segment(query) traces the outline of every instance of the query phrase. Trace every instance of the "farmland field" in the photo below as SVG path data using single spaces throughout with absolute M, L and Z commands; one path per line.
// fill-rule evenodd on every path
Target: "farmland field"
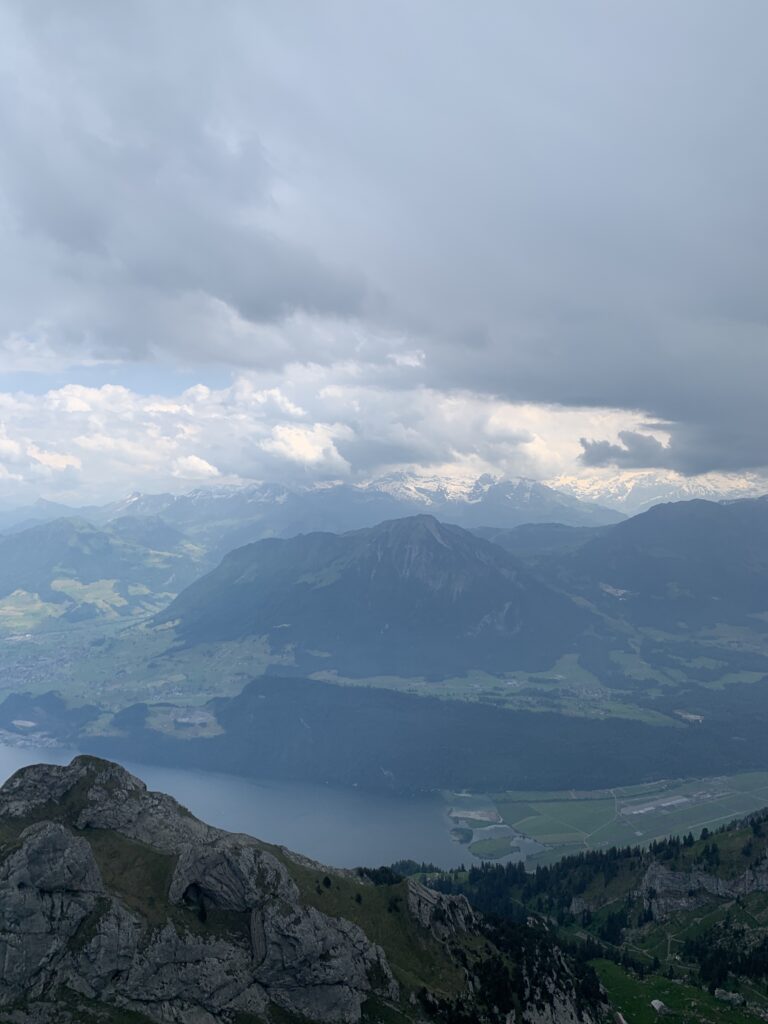
M 499 818 L 510 827 L 548 847 L 536 860 L 547 861 L 579 849 L 597 849 L 617 845 L 643 845 L 667 835 L 691 832 L 698 834 L 704 826 L 713 829 L 733 818 L 742 816 L 768 805 L 768 772 L 753 772 L 700 780 L 660 782 L 646 785 L 589 792 L 547 792 L 511 791 L 493 796 Z

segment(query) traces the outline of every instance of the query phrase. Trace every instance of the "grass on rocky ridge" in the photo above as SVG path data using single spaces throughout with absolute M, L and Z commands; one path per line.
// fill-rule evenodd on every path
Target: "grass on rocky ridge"
M 465 981 L 462 969 L 448 954 L 443 946 L 420 928 L 410 915 L 407 905 L 407 883 L 403 881 L 392 885 L 374 885 L 350 874 L 330 873 L 295 862 L 280 851 L 273 849 L 288 869 L 299 889 L 302 901 L 332 917 L 343 917 L 360 926 L 370 940 L 382 946 L 398 981 L 412 991 L 424 986 L 444 997 L 452 998 L 463 990 Z M 468 947 L 472 946 L 471 937 L 466 937 Z
M 704 990 L 656 975 L 649 975 L 640 980 L 610 961 L 596 960 L 594 966 L 607 992 L 612 1005 L 621 1012 L 630 1024 L 657 1024 L 660 1018 L 651 1005 L 651 1001 L 657 999 L 664 1003 L 670 1012 L 662 1018 L 669 1024 L 755 1024 L 759 1019 L 756 1015 L 743 1008 L 732 1007 L 717 1000 Z

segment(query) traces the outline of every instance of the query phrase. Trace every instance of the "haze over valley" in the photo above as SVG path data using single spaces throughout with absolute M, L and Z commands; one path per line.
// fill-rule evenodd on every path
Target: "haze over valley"
M 449 500 L 457 521 L 498 515 L 498 525 L 467 529 L 423 511 L 345 532 L 318 531 L 274 537 L 286 494 L 274 487 L 197 491 L 187 497 L 149 496 L 31 524 L 24 509 L 2 542 L 13 554 L 3 565 L 3 692 L 0 726 L 11 744 L 57 743 L 154 764 L 230 772 L 262 779 L 328 783 L 398 794 L 474 791 L 479 798 L 517 790 L 610 792 L 617 787 L 673 788 L 688 777 L 717 777 L 718 802 L 728 796 L 735 774 L 768 770 L 760 737 L 768 722 L 762 694 L 768 670 L 766 631 L 768 500 L 667 502 L 628 519 L 579 502 L 562 504 L 572 522 L 518 522 L 538 501 L 537 489 L 501 481 Z M 414 507 L 409 499 L 366 487 L 365 498 L 322 488 L 322 523 L 332 509 L 339 523 L 380 513 L 381 501 Z M 760 775 L 745 805 L 716 804 L 724 820 L 762 800 Z M 217 557 L 223 538 L 248 532 L 268 535 Z M 585 841 L 578 827 L 566 835 L 566 845 Z M 672 826 L 653 820 L 658 835 Z

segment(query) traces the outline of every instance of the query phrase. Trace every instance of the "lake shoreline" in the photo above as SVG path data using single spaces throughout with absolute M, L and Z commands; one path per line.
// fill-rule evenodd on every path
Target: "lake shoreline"
M 169 793 L 198 817 L 218 827 L 255 836 L 262 840 L 284 846 L 324 863 L 342 867 L 377 866 L 404 859 L 434 863 L 442 868 L 452 868 L 475 861 L 466 848 L 454 842 L 449 833 L 452 826 L 444 796 L 435 793 L 419 796 L 372 794 L 355 787 L 340 787 L 325 783 L 305 783 L 271 779 L 257 780 L 225 773 L 168 767 L 121 760 L 122 765 L 146 783 L 149 789 Z M 33 745 L 30 739 L 10 744 L 0 737 L 0 776 L 3 782 L 19 768 L 35 763 L 68 763 L 76 754 L 89 752 L 62 745 Z

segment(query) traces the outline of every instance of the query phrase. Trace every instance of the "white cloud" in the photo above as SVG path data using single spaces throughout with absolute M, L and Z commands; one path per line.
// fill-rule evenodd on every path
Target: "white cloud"
M 136 489 L 148 491 L 182 490 L 198 482 L 236 483 L 253 478 L 288 482 L 336 479 L 360 480 L 401 468 L 463 477 L 488 472 L 544 478 L 565 474 L 583 476 L 593 471 L 579 465 L 579 436 L 605 436 L 618 443 L 621 432 L 642 430 L 643 416 L 615 410 L 572 410 L 551 406 L 511 403 L 464 391 L 441 391 L 431 388 L 386 388 L 374 370 L 367 381 L 365 367 L 344 364 L 330 367 L 293 366 L 284 374 L 240 374 L 228 387 L 191 386 L 177 393 L 144 395 L 123 386 L 64 385 L 40 396 L 0 391 L 0 501 L 6 503 L 40 496 L 79 503 L 112 499 Z
M 57 451 L 43 450 L 34 444 L 30 444 L 27 448 L 27 452 L 31 459 L 49 469 L 57 471 L 61 471 L 70 468 L 80 469 L 82 464 L 80 459 L 76 456 L 65 452 Z
M 196 455 L 192 454 L 178 458 L 174 461 L 171 472 L 174 477 L 184 480 L 196 481 L 203 480 L 211 481 L 221 475 L 218 469 L 205 460 Z
M 313 469 L 322 467 L 325 472 L 340 473 L 345 476 L 350 473 L 350 465 L 339 453 L 336 443 L 341 438 L 353 438 L 351 429 L 341 424 L 315 424 L 312 426 L 278 425 L 273 428 L 270 437 L 260 443 L 261 449 L 278 457 Z
M 0 464 L 0 479 L 10 483 L 22 485 L 25 484 L 24 477 L 19 474 L 13 473 L 4 465 Z

